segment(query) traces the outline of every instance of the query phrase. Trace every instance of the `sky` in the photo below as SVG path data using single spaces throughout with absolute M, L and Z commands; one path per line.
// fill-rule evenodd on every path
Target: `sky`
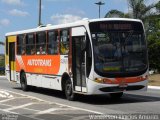
M 99 0 L 42 0 L 42 24 L 46 25 L 47 24 L 58 24 L 72 22 L 83 19 L 83 18 L 87 18 L 91 19 L 98 18 L 98 7 L 95 3 L 101 1 Z M 37 27 L 38 23 L 38 18 L 39 0 L 0 0 L 0 41 L 4 42 L 5 38 L 5 33 L 10 32 L 27 29 L 33 28 Z M 101 17 L 104 17 L 107 12 L 113 9 L 115 9 L 119 10 L 123 12 L 127 12 L 128 11 L 128 7 L 127 0 L 100 0 L 106 4 L 101 7 Z M 160 0 L 148 0 L 148 4 L 155 2 L 157 2 Z M 4 47 L 0 46 L 0 53 L 4 53 Z

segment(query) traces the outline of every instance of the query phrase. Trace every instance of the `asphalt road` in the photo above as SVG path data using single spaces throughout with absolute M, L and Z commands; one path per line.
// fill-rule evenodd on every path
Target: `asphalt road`
M 47 120 L 68 120 L 73 119 L 71 120 L 100 119 L 127 119 L 131 119 L 135 120 L 140 119 L 151 119 L 160 120 L 160 90 L 156 90 L 150 89 L 146 92 L 139 92 L 125 93 L 123 97 L 119 100 L 112 100 L 107 96 L 87 96 L 79 95 L 76 101 L 70 101 L 66 100 L 62 92 L 47 89 L 39 88 L 31 88 L 31 90 L 27 92 L 23 92 L 20 88 L 20 85 L 13 84 L 8 82 L 5 78 L 0 77 L 0 120 L 7 120 L 7 118 L 18 120 Z M 95 116 L 99 114 L 101 116 Z

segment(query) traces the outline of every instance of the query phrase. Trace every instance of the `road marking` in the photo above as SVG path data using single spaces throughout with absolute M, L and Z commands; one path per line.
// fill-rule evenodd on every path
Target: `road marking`
M 10 99 L 1 100 L 0 103 L 6 102 L 12 100 L 16 98 L 8 98 Z
M 5 91 L 2 91 L 1 89 L 0 93 L 0 97 L 5 98 L 12 98 L 13 96 L 14 95 L 9 95 L 11 94 Z
M 10 98 L 3 100 L 1 100 L 0 103 L 6 102 L 12 100 L 16 99 L 17 98 L 21 99 L 22 98 L 27 98 L 25 97 L 12 97 L 14 98 Z
M 35 113 L 35 115 L 40 114 L 44 114 L 49 113 L 58 109 L 52 108 L 49 109 L 45 110 Z
M 54 111 L 63 110 L 67 110 L 65 111 L 70 110 L 76 110 L 78 109 L 74 109 L 69 107 L 70 108 L 52 108 L 42 111 L 35 113 L 36 114 L 44 114 L 49 113 Z
M 0 91 L 10 92 L 11 93 L 20 95 L 24 97 L 26 96 L 26 95 L 18 93 L 4 89 L 0 89 Z
M 4 109 L 9 111 L 12 110 L 22 108 L 32 105 L 34 103 L 28 103 L 23 105 L 17 106 L 15 106 L 11 108 L 6 109 Z
M 14 91 L 5 90 L 5 91 L 13 93 L 19 95 L 24 96 L 21 98 L 30 98 L 34 100 L 35 99 L 39 101 L 40 102 L 42 102 L 50 104 L 55 104 L 60 106 L 61 108 L 53 108 L 42 111 L 37 111 L 39 110 L 35 111 L 38 112 L 33 115 L 28 116 L 24 115 L 22 115 L 20 116 L 23 116 L 37 120 L 43 120 L 45 119 L 35 118 L 35 117 L 41 114 L 45 114 L 48 113 L 53 114 L 55 113 L 50 113 L 50 112 L 58 110 L 80 110 L 88 112 L 90 112 L 90 114 L 94 113 L 93 114 L 103 115 L 105 113 L 90 110 L 81 108 L 75 107 L 68 105 L 63 104 L 55 102 L 46 101 L 39 98 L 28 95 L 25 95 L 20 93 L 12 92 Z M 11 107 L 13 108 L 4 109 L 0 109 L 1 110 L 5 112 L 14 113 L 12 114 L 17 114 L 21 115 L 20 114 L 21 113 L 10 112 L 9 110 L 15 109 L 16 107 Z M 18 108 L 25 107 L 31 104 L 32 104 L 34 103 L 30 103 L 26 104 L 21 106 L 22 107 L 18 106 L 17 107 Z M 62 108 L 63 107 L 70 107 L 68 108 Z M 25 109 L 29 109 L 27 108 L 22 108 Z M 36 103 L 34 104 L 38 104 L 40 103 Z M 110 115 L 108 116 L 112 116 L 114 115 Z M 17 98 L 19 98 L 18 96 Z
M 55 108 L 51 108 L 46 110 L 40 111 L 31 116 L 34 117 L 38 116 L 42 114 L 46 114 L 56 110 Z
M 6 98 L 6 96 L 2 94 L 0 94 L 1 99 L 2 98 Z
M 44 120 L 46 119 L 35 118 L 31 116 L 25 115 L 21 115 L 20 113 L 9 111 L 2 109 L 0 109 L 1 111 L 6 112 L 10 114 L 19 115 L 24 117 L 31 118 L 37 120 Z M 8 114 L 4 114 L 6 115 Z M 8 116 L 6 116 L 6 117 L 7 117 Z M 18 118 L 17 117 L 17 119 L 18 119 Z
M 75 109 L 84 111 L 89 112 L 96 114 L 104 114 L 104 113 L 91 110 L 77 107 L 72 106 L 59 103 L 55 102 L 52 102 L 58 105 L 69 107 Z
M 28 95 L 20 94 L 22 93 L 18 93 L 11 91 L 7 90 L 3 90 L 9 92 L 20 95 L 25 96 L 30 98 L 35 99 L 41 102 L 46 102 L 50 104 L 56 104 L 56 105 L 69 107 L 75 109 L 84 111 L 89 112 L 96 114 L 105 114 L 101 112 L 100 112 L 87 109 L 76 107 L 72 106 L 59 103 L 55 102 L 51 102 L 49 101 L 43 100 L 39 98 Z
M 32 111 L 39 112 L 41 110 L 37 110 L 29 108 L 22 108 L 24 109 Z
M 37 110 L 29 108 L 22 108 L 24 109 L 33 111 L 38 112 L 41 110 Z M 16 106 L 11 105 L 7 105 L 7 104 L 0 103 L 0 105 L 2 105 L 10 107 L 11 108 Z M 5 110 L 7 109 L 2 109 Z M 8 111 L 9 111 L 9 110 L 8 109 Z
M 31 116 L 33 117 L 40 116 L 38 115 L 45 114 L 55 114 L 50 112 L 52 112 L 60 110 L 67 110 L 65 111 L 70 110 L 77 110 L 75 109 L 74 109 L 70 107 L 68 108 L 51 108 L 46 110 L 40 111 Z

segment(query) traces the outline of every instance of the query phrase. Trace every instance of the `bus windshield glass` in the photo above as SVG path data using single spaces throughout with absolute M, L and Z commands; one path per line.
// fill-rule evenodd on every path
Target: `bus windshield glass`
M 138 73 L 141 71 L 145 71 L 147 68 L 147 50 L 142 23 L 138 22 L 121 22 L 114 21 L 110 22 L 100 22 L 90 23 L 90 28 L 93 45 L 94 55 L 95 71 L 104 76 L 108 74 L 117 75 L 121 75 L 125 74 L 130 75 L 127 73 L 135 74 L 136 72 Z

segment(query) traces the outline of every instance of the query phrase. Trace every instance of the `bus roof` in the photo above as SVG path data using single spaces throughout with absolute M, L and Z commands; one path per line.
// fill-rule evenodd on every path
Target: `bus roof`
M 126 18 L 103 18 L 99 19 L 92 19 L 88 21 L 90 22 L 103 21 L 129 21 L 142 22 L 140 19 L 136 19 Z
M 31 29 L 24 30 L 12 32 L 6 33 L 5 36 L 9 36 L 21 34 L 30 33 L 43 31 L 47 30 L 58 29 L 63 28 L 74 27 L 79 26 L 86 25 L 91 22 L 106 21 L 130 21 L 141 22 L 142 24 L 142 21 L 138 19 L 122 18 L 102 18 L 98 19 L 85 19 L 77 21 L 72 23 L 68 23 L 56 25 L 52 25 L 41 27 L 39 27 Z

